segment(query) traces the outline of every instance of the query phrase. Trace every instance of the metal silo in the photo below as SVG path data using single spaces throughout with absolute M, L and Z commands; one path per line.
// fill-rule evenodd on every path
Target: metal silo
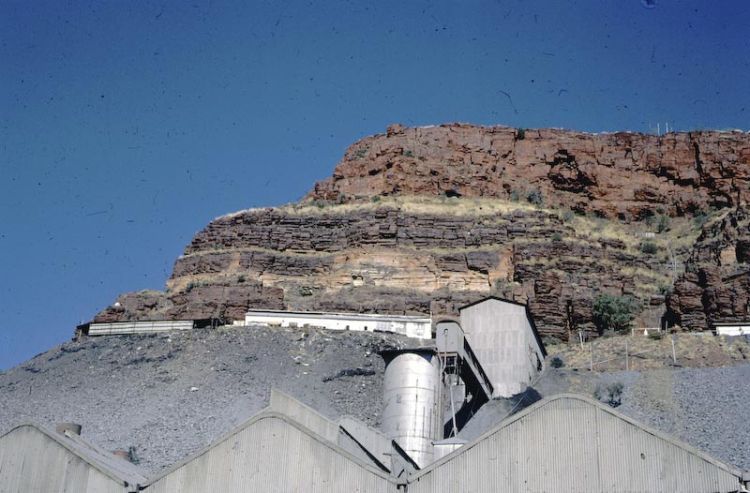
M 434 455 L 432 442 L 442 438 L 442 415 L 439 403 L 439 389 L 440 385 L 439 362 L 433 349 L 389 350 L 381 353 L 386 363 L 384 382 L 384 409 L 382 419 L 382 431 L 399 444 L 421 468 L 431 463 Z

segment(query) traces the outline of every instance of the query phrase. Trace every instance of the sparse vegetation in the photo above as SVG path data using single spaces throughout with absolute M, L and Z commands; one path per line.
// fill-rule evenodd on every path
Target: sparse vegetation
M 656 227 L 658 233 L 664 233 L 670 229 L 670 220 L 669 216 L 665 215 L 660 215 L 657 220 Z
M 656 253 L 657 253 L 658 249 L 657 244 L 652 241 L 647 241 L 649 240 L 641 242 L 640 251 L 645 254 L 652 255 Z
M 556 356 L 550 359 L 550 366 L 553 368 L 558 369 L 563 367 L 564 366 L 564 362 L 563 361 L 560 357 Z
M 557 232 L 552 235 L 552 241 L 557 242 L 563 241 L 562 240 L 562 235 L 559 233 Z
M 527 193 L 526 198 L 528 202 L 536 206 L 541 207 L 543 204 L 543 198 L 542 193 L 538 190 L 532 190 Z
M 368 147 L 364 147 L 357 149 L 354 154 L 355 159 L 363 159 L 366 155 L 368 151 Z
M 601 334 L 608 331 L 615 332 L 622 332 L 629 329 L 635 314 L 638 308 L 637 303 L 630 296 L 618 296 L 607 294 L 600 294 L 594 301 L 593 310 L 594 322 Z
M 525 138 L 525 128 L 518 128 L 516 132 L 516 139 L 519 140 L 524 140 Z
M 409 150 L 407 150 L 403 152 L 403 156 L 408 157 L 414 157 L 414 155 L 413 151 Z
M 621 382 L 614 382 L 605 386 L 597 386 L 593 394 L 596 399 L 609 405 L 612 407 L 617 407 L 621 405 L 624 386 Z
M 673 290 L 673 286 L 672 286 L 668 284 L 660 284 L 658 287 L 659 294 L 663 295 L 664 296 L 668 296 L 672 294 Z
M 376 195 L 371 197 L 371 202 L 376 203 L 380 202 L 381 198 L 379 195 Z
M 701 211 L 699 211 L 694 215 L 693 220 L 693 224 L 696 229 L 701 229 L 707 222 L 709 218 L 709 217 L 705 212 Z
M 520 199 L 520 195 L 518 191 L 516 190 L 511 190 L 510 195 L 510 200 L 514 202 L 518 202 Z

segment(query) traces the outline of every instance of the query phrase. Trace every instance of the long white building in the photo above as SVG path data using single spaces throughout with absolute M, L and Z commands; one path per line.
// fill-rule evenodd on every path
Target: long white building
M 372 314 L 350 313 L 300 312 L 273 310 L 251 310 L 246 313 L 245 320 L 245 325 L 262 325 L 288 327 L 318 327 L 333 330 L 341 330 L 387 332 L 397 333 L 409 337 L 423 339 L 432 339 L 432 323 L 429 317 Z

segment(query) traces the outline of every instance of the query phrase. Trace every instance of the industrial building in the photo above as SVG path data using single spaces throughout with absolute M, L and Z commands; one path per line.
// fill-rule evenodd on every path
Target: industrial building
M 569 492 L 741 492 L 750 477 L 693 448 L 638 423 L 603 404 L 581 396 L 565 394 L 543 400 L 501 423 L 470 443 L 457 439 L 445 440 L 447 454 L 422 468 L 403 455 L 404 451 L 377 431 L 360 429 L 366 425 L 345 418 L 335 423 L 288 396 L 275 392 L 271 406 L 209 447 L 150 482 L 144 488 L 147 493 L 204 493 L 217 491 L 250 492 L 259 490 L 276 492 L 301 491 L 420 493 L 460 492 L 493 493 L 498 491 Z
M 542 400 L 498 425 L 477 439 L 420 471 L 410 478 L 407 491 L 411 493 L 471 492 L 486 493 L 499 491 L 566 492 L 674 492 L 698 493 L 746 491 L 749 476 L 659 432 L 642 425 L 601 403 L 578 395 L 564 394 Z
M 271 492 L 360 492 L 389 493 L 397 491 L 397 481 L 386 467 L 338 425 L 295 400 L 280 393 L 274 393 L 271 406 L 194 456 L 172 468 L 150 482 L 144 489 L 149 493 L 173 493 L 246 492 L 264 491 Z
M 245 317 L 245 325 L 263 325 L 287 327 L 317 327 L 332 330 L 375 331 L 397 333 L 411 338 L 428 339 L 432 338 L 431 318 L 415 316 L 352 313 L 310 312 L 299 312 L 276 310 L 249 310 Z
M 739 322 L 732 322 L 714 323 L 713 328 L 717 335 L 732 336 L 750 336 L 750 322 L 746 321 L 741 321 Z
M 494 389 L 491 397 L 509 397 L 523 391 L 543 369 L 546 353 L 527 306 L 514 301 L 493 297 L 489 297 L 459 308 L 460 318 L 460 325 L 464 332 L 465 336 L 492 383 Z
M 565 394 L 544 399 L 494 425 L 482 425 L 483 435 L 467 443 L 461 430 L 491 398 L 524 392 L 544 368 L 545 351 L 526 306 L 493 296 L 460 308 L 460 321 L 445 320 L 435 323 L 434 340 L 430 318 L 271 311 L 250 311 L 244 322 L 293 327 L 312 326 L 340 330 L 380 330 L 418 337 L 413 346 L 389 348 L 380 352 L 385 364 L 382 411 L 379 431 L 348 415 L 332 420 L 288 395 L 272 389 L 268 407 L 210 445 L 150 480 L 143 477 L 132 464 L 90 445 L 70 429 L 55 434 L 31 425 L 21 425 L 0 438 L 0 493 L 63 491 L 145 493 L 272 492 L 374 492 L 393 493 L 530 491 L 595 492 L 747 492 L 750 476 L 666 435 L 642 425 L 602 403 L 579 395 Z M 99 327 L 101 333 L 126 333 L 111 325 Z M 132 324 L 123 329 L 161 328 Z M 176 329 L 189 329 L 187 322 Z
M 211 493 L 219 491 L 242 493 L 269 491 L 413 493 L 525 491 L 542 492 L 656 492 L 723 493 L 748 491 L 750 476 L 666 435 L 642 425 L 599 402 L 568 393 L 544 399 L 500 423 L 469 444 L 456 437 L 436 443 L 433 461 L 421 468 L 396 441 L 349 416 L 332 421 L 288 395 L 272 391 L 271 405 L 209 446 L 150 480 L 143 477 L 133 465 L 86 442 L 73 432 L 52 433 L 34 425 L 21 425 L 0 438 L 0 493 L 65 492 L 104 493 Z
M 131 493 L 139 491 L 139 485 L 146 484 L 146 478 L 140 474 L 132 464 L 89 443 L 79 436 L 80 428 L 75 426 L 59 427 L 55 433 L 40 426 L 31 424 L 24 424 L 14 428 L 0 438 L 0 493 L 43 493 L 60 492 L 93 493 Z

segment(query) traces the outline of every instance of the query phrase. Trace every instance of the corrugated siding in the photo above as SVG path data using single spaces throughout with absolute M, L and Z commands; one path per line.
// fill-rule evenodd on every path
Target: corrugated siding
M 537 366 L 545 359 L 537 342 L 525 308 L 515 304 L 494 299 L 489 299 L 460 311 L 461 326 L 467 340 L 494 388 L 494 397 L 501 396 L 508 397 L 523 391 L 539 372 Z
M 736 476 L 699 456 L 583 400 L 563 398 L 552 401 L 491 434 L 445 462 L 428 469 L 409 484 L 409 493 L 469 492 L 488 493 L 497 491 L 560 492 L 727 492 L 739 490 L 739 481 Z
M 334 443 L 338 440 L 339 430 L 339 425 L 297 400 L 275 389 L 271 390 L 270 405 L 271 409 L 293 419 L 300 424 L 326 439 Z
M 0 493 L 122 493 L 127 491 L 123 484 L 116 481 L 105 475 L 59 444 L 42 433 L 30 427 L 24 426 L 11 431 L 0 440 Z
M 278 417 L 268 416 L 262 418 L 210 449 L 205 453 L 156 481 L 145 490 L 149 493 L 198 493 L 229 492 L 238 493 L 263 491 L 268 492 L 395 492 L 395 486 L 386 478 L 363 467 L 325 443 Z
M 193 329 L 193 321 L 141 321 L 139 322 L 124 322 L 102 323 L 92 323 L 89 327 L 88 335 L 92 336 L 109 335 L 136 334 L 139 333 L 155 333 L 176 330 L 189 330 Z

